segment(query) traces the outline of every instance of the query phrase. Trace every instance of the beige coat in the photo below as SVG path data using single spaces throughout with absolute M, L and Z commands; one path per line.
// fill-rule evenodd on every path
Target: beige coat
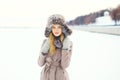
M 70 60 L 72 52 L 72 43 L 69 39 L 68 37 L 65 41 L 66 41 L 65 44 L 66 45 L 68 45 L 68 50 L 58 49 L 56 50 L 56 54 L 52 56 L 50 54 L 46 55 L 44 55 L 40 53 L 38 60 L 39 67 L 40 65 L 41 67 L 44 66 L 43 70 L 42 68 L 41 76 L 40 80 L 69 80 L 68 74 L 66 70 L 65 69 L 69 66 L 70 62 Z

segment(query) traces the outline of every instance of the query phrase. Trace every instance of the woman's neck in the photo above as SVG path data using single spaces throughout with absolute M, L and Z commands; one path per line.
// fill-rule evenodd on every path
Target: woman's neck
M 55 36 L 55 39 L 60 39 L 60 36 Z

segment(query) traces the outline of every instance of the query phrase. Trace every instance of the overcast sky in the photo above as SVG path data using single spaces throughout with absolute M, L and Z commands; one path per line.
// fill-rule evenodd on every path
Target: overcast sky
M 110 8 L 114 8 L 118 6 L 120 4 L 120 0 L 0 0 L 0 27 L 3 26 L 16 26 L 14 27 L 20 26 L 27 27 L 31 26 L 38 27 L 45 25 L 46 25 L 48 17 L 51 15 L 56 13 L 61 14 L 65 17 L 66 21 L 76 18 L 76 17 L 81 15 L 88 14 L 91 12 L 98 11 L 102 9 Z

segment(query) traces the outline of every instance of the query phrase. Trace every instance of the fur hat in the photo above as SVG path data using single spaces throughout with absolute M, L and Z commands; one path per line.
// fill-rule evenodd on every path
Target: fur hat
M 48 37 L 49 37 L 49 35 L 52 30 L 51 26 L 52 28 L 52 24 L 58 24 L 62 26 L 62 31 L 65 36 L 65 37 L 71 34 L 72 32 L 72 30 L 68 28 L 67 23 L 66 25 L 65 20 L 63 16 L 58 14 L 53 14 L 55 15 L 51 15 L 48 19 L 48 21 L 45 31 L 45 36 Z

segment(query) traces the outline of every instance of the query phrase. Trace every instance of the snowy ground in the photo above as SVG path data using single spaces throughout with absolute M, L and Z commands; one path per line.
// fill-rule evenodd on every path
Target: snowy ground
M 73 30 L 73 34 L 70 37 L 73 42 L 73 51 L 71 61 L 69 68 L 67 68 L 67 70 L 69 74 L 70 80 L 120 80 L 120 36 L 104 34 L 87 32 L 85 31 Z M 40 73 L 42 68 L 38 66 L 37 61 L 41 45 L 44 38 L 44 28 L 0 28 L 0 80 L 40 80 Z

